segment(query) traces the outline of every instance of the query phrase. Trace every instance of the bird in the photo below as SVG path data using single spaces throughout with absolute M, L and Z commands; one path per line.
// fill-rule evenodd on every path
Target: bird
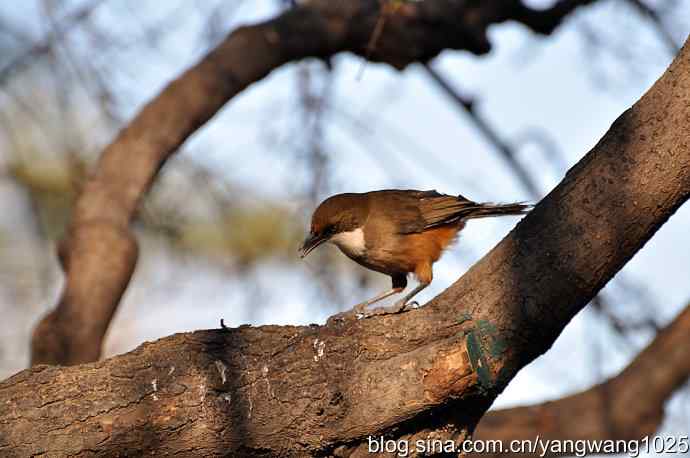
M 456 239 L 468 220 L 478 218 L 506 215 L 520 215 L 528 212 L 532 206 L 523 202 L 505 204 L 483 203 L 474 202 L 460 195 L 443 194 L 433 190 L 423 191 L 415 190 L 387 189 L 360 193 L 344 193 L 331 196 L 318 205 L 312 215 L 309 233 L 299 249 L 302 258 L 324 243 L 334 244 L 348 257 L 365 268 L 390 276 L 392 281 L 392 287 L 370 299 L 355 305 L 351 311 L 358 318 L 402 312 L 420 306 L 411 300 L 433 281 L 433 265 Z M 368 306 L 406 290 L 408 274 L 413 274 L 420 283 L 391 307 L 368 311 Z

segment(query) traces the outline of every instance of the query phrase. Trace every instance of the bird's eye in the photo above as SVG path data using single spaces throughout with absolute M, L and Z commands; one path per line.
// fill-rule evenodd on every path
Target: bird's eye
M 325 232 L 327 234 L 331 235 L 335 233 L 335 227 L 334 225 L 330 225 L 326 227 Z

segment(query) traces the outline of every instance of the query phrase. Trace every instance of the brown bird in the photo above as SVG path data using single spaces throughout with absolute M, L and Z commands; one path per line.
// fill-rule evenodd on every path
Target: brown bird
M 392 288 L 368 300 L 354 306 L 353 311 L 359 317 L 400 312 L 417 303 L 410 301 L 414 296 L 429 285 L 433 278 L 432 266 L 439 259 L 446 248 L 456 240 L 458 233 L 469 219 L 505 215 L 517 215 L 526 213 L 531 206 L 523 203 L 503 204 L 477 203 L 460 196 L 443 195 L 436 191 L 398 190 L 383 190 L 364 193 L 349 193 L 334 195 L 321 203 L 312 216 L 310 233 L 300 249 L 302 259 L 324 242 L 334 243 L 346 256 L 365 267 L 392 277 Z M 407 275 L 414 274 L 419 282 L 418 286 L 389 309 L 378 309 L 368 314 L 364 311 L 368 306 L 394 294 L 401 293 L 407 285 Z

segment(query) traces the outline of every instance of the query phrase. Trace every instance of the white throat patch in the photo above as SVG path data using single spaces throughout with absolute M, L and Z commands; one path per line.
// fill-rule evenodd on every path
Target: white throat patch
M 362 256 L 366 251 L 364 234 L 361 227 L 351 231 L 345 232 L 341 232 L 331 237 L 330 241 L 340 248 L 344 253 L 353 256 Z

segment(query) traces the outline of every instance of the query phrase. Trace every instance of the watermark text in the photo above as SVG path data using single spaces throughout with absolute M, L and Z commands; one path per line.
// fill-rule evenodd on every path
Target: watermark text
M 686 436 L 648 436 L 640 440 L 559 440 L 545 439 L 538 436 L 531 440 L 514 440 L 510 441 L 490 440 L 469 440 L 458 442 L 451 440 L 429 439 L 419 439 L 414 441 L 387 439 L 381 436 L 368 436 L 368 453 L 394 453 L 401 457 L 420 454 L 451 453 L 464 454 L 474 453 L 501 454 L 510 453 L 535 454 L 541 457 L 554 454 L 559 454 L 582 457 L 592 454 L 626 454 L 632 458 L 636 458 L 643 453 L 666 454 L 687 454 L 690 450 L 690 437 Z

